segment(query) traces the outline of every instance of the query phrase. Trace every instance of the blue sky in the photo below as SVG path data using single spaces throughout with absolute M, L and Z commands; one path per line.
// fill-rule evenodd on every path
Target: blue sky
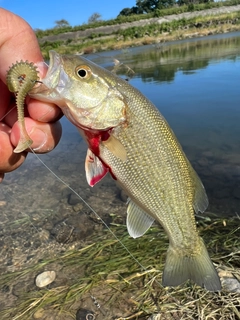
M 54 28 L 56 20 L 66 19 L 71 26 L 80 25 L 87 22 L 89 17 L 96 12 L 100 14 L 104 20 L 115 18 L 123 8 L 135 6 L 136 4 L 136 0 L 55 0 L 8 0 L 0 0 L 0 7 L 8 10 L 22 17 L 31 25 L 33 29 L 39 28 L 40 29 Z

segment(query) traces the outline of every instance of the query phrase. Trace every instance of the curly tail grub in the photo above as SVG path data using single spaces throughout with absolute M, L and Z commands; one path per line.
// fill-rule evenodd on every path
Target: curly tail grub
M 20 62 L 17 62 L 10 67 L 7 73 L 7 84 L 9 91 L 14 92 L 16 96 L 16 102 L 18 114 L 18 118 L 20 129 L 20 138 L 17 146 L 14 150 L 15 153 L 19 153 L 23 151 L 29 147 L 33 142 L 26 131 L 24 119 L 24 104 L 25 98 L 30 90 L 31 90 L 39 79 L 37 70 L 33 63 L 25 62 L 21 60 Z

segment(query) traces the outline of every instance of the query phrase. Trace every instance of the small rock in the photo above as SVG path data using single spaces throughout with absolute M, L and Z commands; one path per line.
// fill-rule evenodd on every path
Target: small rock
M 37 310 L 34 314 L 34 316 L 33 314 L 34 319 L 43 319 L 44 313 L 44 309 L 40 308 L 42 309 Z
M 39 231 L 39 238 L 40 240 L 45 242 L 49 240 L 50 236 L 50 232 L 48 230 L 42 229 L 44 230 Z
M 221 269 L 218 272 L 221 279 L 223 289 L 229 292 L 235 292 L 240 293 L 240 282 L 238 278 L 237 277 L 237 272 L 235 275 L 231 270 L 225 269 L 227 270 Z M 239 272 L 238 273 L 238 275 L 240 270 L 239 269 L 235 271 Z
M 120 192 L 120 199 L 125 203 L 127 203 L 128 197 L 128 196 L 122 189 Z
M 223 278 L 222 283 L 222 285 L 224 289 L 225 290 L 229 292 L 235 292 L 240 293 L 240 283 L 237 279 L 233 278 Z
M 56 272 L 54 271 L 46 271 L 42 273 L 37 276 L 35 282 L 37 287 L 41 288 L 46 286 L 50 284 L 55 280 L 56 276 Z
M 153 314 L 152 316 L 147 319 L 148 320 L 160 320 L 161 318 L 161 314 Z
M 83 208 L 83 203 L 77 203 L 77 204 L 73 206 L 73 210 L 76 212 L 80 212 Z
M 85 309 L 82 309 L 82 308 L 78 310 L 76 314 L 76 320 L 95 320 L 95 316 L 93 312 L 89 310 Z
M 62 243 L 68 243 L 73 241 L 74 240 L 72 236 L 73 236 L 74 227 L 68 224 L 64 221 L 57 223 L 51 231 L 51 235 L 55 238 L 57 242 Z
M 68 200 L 68 204 L 73 206 L 79 203 L 82 203 L 82 200 L 75 194 L 70 194 Z

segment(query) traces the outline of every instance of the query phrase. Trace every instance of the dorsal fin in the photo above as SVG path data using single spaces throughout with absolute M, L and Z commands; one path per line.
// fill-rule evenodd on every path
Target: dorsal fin
M 98 182 L 107 174 L 108 170 L 108 169 L 97 156 L 96 157 L 90 149 L 88 149 L 87 152 L 85 163 L 86 178 L 89 185 L 92 187 Z
M 131 200 L 130 200 L 128 205 L 127 212 L 127 223 L 126 221 L 128 231 L 130 236 L 134 238 L 136 238 L 142 236 L 151 226 L 154 221 L 154 219 Z

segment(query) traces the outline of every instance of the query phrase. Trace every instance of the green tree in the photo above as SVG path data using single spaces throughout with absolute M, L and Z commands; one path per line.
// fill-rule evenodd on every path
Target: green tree
M 213 0 L 178 0 L 177 3 L 179 5 L 192 5 L 202 3 L 211 3 L 215 1 Z M 194 6 L 193 7 L 194 9 Z
M 92 14 L 88 19 L 88 24 L 94 23 L 100 21 L 101 21 L 101 14 L 100 14 L 96 12 Z
M 135 6 L 131 8 L 124 8 L 119 14 L 119 16 L 122 15 L 141 14 L 146 13 L 150 13 L 155 11 L 161 9 L 173 6 L 175 3 L 176 5 L 176 0 L 137 0 L 136 2 L 136 6 Z M 178 0 L 181 1 L 192 1 L 190 0 Z M 207 0 L 201 0 L 204 1 L 209 1 Z
M 155 10 L 160 8 L 159 6 L 161 1 L 159 0 L 137 0 L 136 3 L 137 7 L 141 8 L 141 10 L 145 13 L 149 13 L 154 11 Z
M 126 8 L 122 9 L 118 16 L 126 16 L 134 14 L 142 14 L 143 12 L 139 7 L 135 6 L 131 7 L 133 8 Z
M 62 20 L 56 20 L 55 23 L 55 28 L 69 27 L 70 25 L 68 21 L 64 19 L 60 19 Z

